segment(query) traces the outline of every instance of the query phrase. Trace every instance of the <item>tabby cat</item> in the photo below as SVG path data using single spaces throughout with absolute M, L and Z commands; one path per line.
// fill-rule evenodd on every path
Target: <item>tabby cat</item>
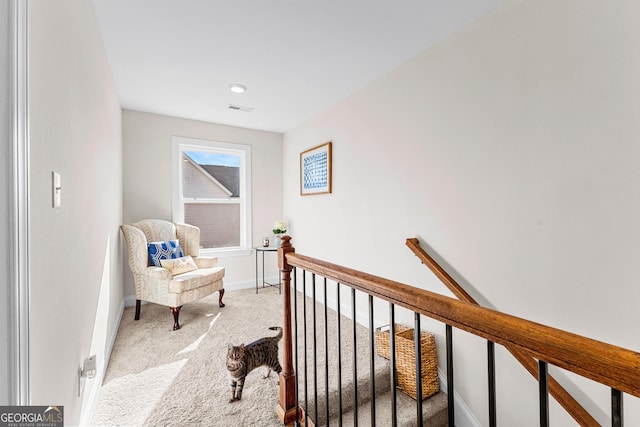
M 278 326 L 268 328 L 271 330 L 279 330 L 277 336 L 261 338 L 253 342 L 246 345 L 242 344 L 238 346 L 228 345 L 227 362 L 227 368 L 229 376 L 231 389 L 231 397 L 229 401 L 241 400 L 242 392 L 246 375 L 254 369 L 260 366 L 266 366 L 267 370 L 264 379 L 268 377 L 272 370 L 279 374 L 282 370 L 281 366 L 278 359 L 278 344 L 283 335 L 282 327 Z

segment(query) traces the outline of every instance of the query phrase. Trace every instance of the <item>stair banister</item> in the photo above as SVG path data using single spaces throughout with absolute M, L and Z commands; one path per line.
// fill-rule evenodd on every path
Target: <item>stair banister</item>
M 455 327 L 524 354 L 538 361 L 554 365 L 605 385 L 612 389 L 612 400 L 620 402 L 616 407 L 622 407 L 622 396 L 620 392 L 640 397 L 640 353 L 520 318 L 394 281 L 296 253 L 290 243 L 290 238 L 286 235 L 279 251 L 279 265 L 283 274 L 284 302 L 284 352 L 283 371 L 280 377 L 280 400 L 277 411 L 283 423 L 294 421 L 298 416 L 295 399 L 295 374 L 292 363 L 291 316 L 291 272 L 294 268 L 318 275 L 386 301 L 409 310 L 442 322 L 448 327 Z
M 294 421 L 298 418 L 298 409 L 296 403 L 296 389 L 295 372 L 293 368 L 293 356 L 292 351 L 293 347 L 291 325 L 291 276 L 292 266 L 287 263 L 287 255 L 296 252 L 290 243 L 291 237 L 286 235 L 281 238 L 282 243 L 278 251 L 278 263 L 281 274 L 283 294 L 284 323 L 283 324 L 283 369 L 279 376 L 279 385 L 280 389 L 279 402 L 276 411 L 280 420 L 284 424 L 288 424 Z
M 408 238 L 405 243 L 414 253 L 442 282 L 458 299 L 480 306 L 477 302 L 421 247 L 418 238 Z M 579 402 L 550 375 L 548 377 L 548 388 L 549 392 L 562 407 L 582 426 L 601 426 L 598 422 L 581 406 Z M 516 348 L 506 347 L 512 354 L 529 372 L 534 377 L 538 378 L 538 363 L 531 356 Z

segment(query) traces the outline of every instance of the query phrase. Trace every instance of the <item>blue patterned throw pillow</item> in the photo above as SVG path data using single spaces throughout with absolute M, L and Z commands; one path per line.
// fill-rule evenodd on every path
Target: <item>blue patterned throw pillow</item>
M 177 240 L 172 240 L 160 242 L 152 242 L 148 244 L 148 249 L 151 265 L 160 267 L 161 265 L 160 260 L 165 259 L 174 259 L 183 257 L 183 252 L 180 245 L 179 240 L 175 239 Z

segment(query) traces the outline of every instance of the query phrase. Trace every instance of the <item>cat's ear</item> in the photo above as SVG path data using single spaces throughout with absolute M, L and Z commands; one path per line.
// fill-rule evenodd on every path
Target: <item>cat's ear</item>
M 231 350 L 232 352 L 233 346 L 230 342 L 228 345 L 228 349 L 229 353 Z
M 240 348 L 240 349 L 244 350 L 245 346 L 244 343 L 239 346 Z

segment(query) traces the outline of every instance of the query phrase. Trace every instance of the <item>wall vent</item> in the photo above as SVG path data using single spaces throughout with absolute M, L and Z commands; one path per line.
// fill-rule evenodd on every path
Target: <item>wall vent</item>
M 233 104 L 229 104 L 228 109 L 230 110 L 246 112 L 252 112 L 254 109 L 255 108 L 243 106 Z

